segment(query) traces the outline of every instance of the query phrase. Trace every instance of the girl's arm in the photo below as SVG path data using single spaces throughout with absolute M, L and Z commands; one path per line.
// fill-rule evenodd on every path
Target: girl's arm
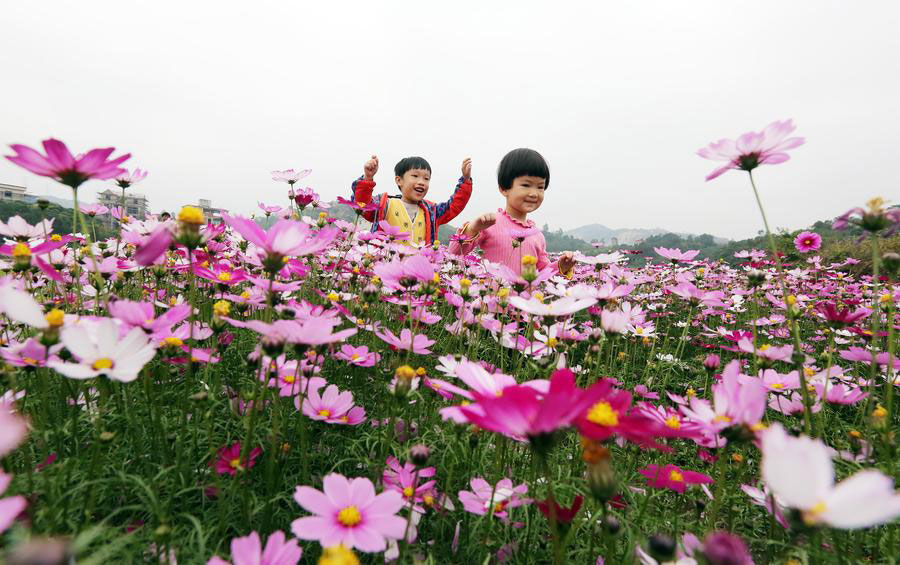
M 461 255 L 467 254 L 477 247 L 483 238 L 485 230 L 495 224 L 497 216 L 493 213 L 487 213 L 475 219 L 474 221 L 465 223 L 457 232 L 449 246 L 450 253 Z

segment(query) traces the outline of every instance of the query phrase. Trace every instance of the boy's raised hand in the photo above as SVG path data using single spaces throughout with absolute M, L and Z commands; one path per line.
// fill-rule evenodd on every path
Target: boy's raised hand
M 373 180 L 374 176 L 377 172 L 378 168 L 378 159 L 376 155 L 372 155 L 370 159 L 364 164 L 364 176 L 365 180 Z
M 567 274 L 571 272 L 575 265 L 574 253 L 568 251 L 563 253 L 560 257 L 558 261 L 558 268 L 559 272 L 563 274 Z
M 466 231 L 469 236 L 473 237 L 477 235 L 482 231 L 492 226 L 496 223 L 496 213 L 486 213 L 477 218 L 468 225 Z
M 472 160 L 471 158 L 466 158 L 463 162 L 461 167 L 462 175 L 464 179 L 470 179 L 471 176 Z

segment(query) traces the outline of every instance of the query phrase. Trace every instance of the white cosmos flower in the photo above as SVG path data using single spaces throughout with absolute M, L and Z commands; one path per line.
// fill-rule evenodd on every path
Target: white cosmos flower
M 831 451 L 822 441 L 803 436 L 799 437 L 790 437 L 779 424 L 774 424 L 763 432 L 761 438 L 762 459 L 761 466 L 762 477 L 775 496 L 786 506 L 800 511 L 805 522 L 810 525 L 825 524 L 838 529 L 860 529 L 889 522 L 900 515 L 900 496 L 894 490 L 892 479 L 879 471 L 872 469 L 860 471 L 835 485 Z
M 98 322 L 65 328 L 60 332 L 61 341 L 79 362 L 75 363 L 54 362 L 47 365 L 67 377 L 78 379 L 87 379 L 103 375 L 120 382 L 129 382 L 136 379 L 140 371 L 155 355 L 155 347 L 143 331 L 137 327 L 121 338 L 118 324 L 112 319 L 105 319 Z

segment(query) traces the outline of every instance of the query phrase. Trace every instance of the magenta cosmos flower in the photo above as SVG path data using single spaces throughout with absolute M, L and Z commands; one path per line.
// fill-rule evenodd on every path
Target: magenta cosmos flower
M 460 407 L 460 410 L 467 420 L 480 428 L 517 438 L 529 438 L 538 450 L 548 447 L 546 440 L 550 434 L 561 428 L 567 427 L 583 414 L 596 402 L 603 391 L 596 385 L 586 390 L 578 388 L 575 384 L 574 373 L 567 369 L 561 369 L 554 372 L 550 380 L 549 390 L 544 394 L 529 386 L 517 385 L 504 388 L 499 396 L 489 397 L 478 397 L 478 403 Z
M 349 344 L 346 344 L 341 347 L 340 351 L 334 354 L 334 358 L 346 361 L 350 364 L 362 367 L 373 367 L 380 359 L 380 355 L 376 352 L 370 352 L 367 346 L 356 347 Z
M 340 474 L 332 473 L 323 478 L 323 492 L 307 486 L 298 486 L 293 497 L 301 507 L 314 515 L 296 519 L 292 523 L 292 531 L 300 539 L 317 541 L 324 547 L 342 546 L 366 552 L 380 552 L 386 549 L 388 539 L 396 540 L 403 537 L 407 520 L 395 514 L 404 506 L 405 502 L 401 494 L 394 490 L 388 490 L 376 495 L 373 483 L 368 478 L 356 478 L 349 480 Z
M 143 171 L 139 168 L 135 168 L 133 172 L 126 171 L 115 178 L 116 184 L 121 188 L 125 189 L 132 185 L 145 179 L 148 174 L 148 171 Z
M 821 247 L 822 239 L 820 235 L 814 232 L 804 231 L 797 235 L 794 241 L 795 248 L 801 253 L 805 253 L 818 250 Z
M 296 539 L 286 540 L 285 534 L 281 530 L 271 533 L 263 550 L 259 534 L 255 531 L 248 536 L 231 539 L 231 553 L 232 563 L 215 556 L 208 561 L 206 565 L 256 565 L 296 565 L 302 556 L 302 550 L 299 546 Z
M 501 479 L 494 487 L 482 478 L 478 477 L 470 480 L 471 491 L 459 491 L 458 496 L 463 505 L 465 511 L 478 515 L 484 515 L 489 512 L 499 518 L 507 518 L 509 509 L 531 503 L 530 499 L 524 497 L 528 490 L 528 486 L 524 483 L 514 487 L 512 481 L 507 478 Z
M 241 460 L 242 445 L 239 441 L 234 444 L 220 448 L 217 453 L 217 458 L 214 464 L 215 471 L 219 474 L 227 474 L 233 476 L 238 472 L 251 468 L 255 465 L 255 461 L 261 453 L 261 448 L 257 447 L 251 450 L 245 459 Z
M 130 158 L 130 153 L 111 160 L 107 159 L 115 149 L 111 147 L 94 149 L 77 158 L 73 156 L 65 144 L 58 140 L 52 138 L 42 141 L 46 156 L 31 148 L 24 145 L 16 144 L 10 146 L 17 154 L 5 158 L 37 175 L 49 177 L 74 189 L 89 179 L 106 180 L 127 172 L 126 169 L 120 168 L 120 164 Z
M 723 139 L 710 144 L 705 148 L 698 150 L 697 154 L 703 158 L 720 161 L 727 161 L 727 164 L 713 171 L 706 177 L 707 181 L 714 179 L 730 169 L 751 171 L 760 165 L 766 164 L 770 165 L 783 163 L 791 158 L 787 151 L 798 147 L 804 143 L 804 137 L 788 137 L 796 128 L 791 119 L 783 121 L 777 121 L 772 123 L 760 132 L 748 132 L 740 136 L 737 140 Z
M 692 471 L 684 470 L 672 464 L 668 464 L 661 468 L 656 465 L 651 464 L 646 468 L 639 471 L 639 473 L 648 479 L 647 485 L 654 488 L 667 488 L 676 492 L 683 493 L 689 485 L 698 484 L 709 484 L 713 483 L 713 479 L 709 476 L 702 473 Z

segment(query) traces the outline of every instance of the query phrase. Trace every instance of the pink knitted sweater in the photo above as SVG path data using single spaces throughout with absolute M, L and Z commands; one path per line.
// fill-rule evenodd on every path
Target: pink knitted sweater
M 496 215 L 496 223 L 476 236 L 462 241 L 452 241 L 449 246 L 449 251 L 454 254 L 461 255 L 468 254 L 476 247 L 480 247 L 486 260 L 505 265 L 517 274 L 521 274 L 522 269 L 521 258 L 527 255 L 534 256 L 537 260 L 536 268 L 540 271 L 550 264 L 546 248 L 546 241 L 541 231 L 536 229 L 533 221 L 523 222 L 509 216 L 505 210 L 499 208 Z M 518 248 L 513 248 L 513 242 L 520 234 L 528 229 L 534 231 L 524 239 Z M 463 235 L 468 223 L 457 232 L 458 235 Z

